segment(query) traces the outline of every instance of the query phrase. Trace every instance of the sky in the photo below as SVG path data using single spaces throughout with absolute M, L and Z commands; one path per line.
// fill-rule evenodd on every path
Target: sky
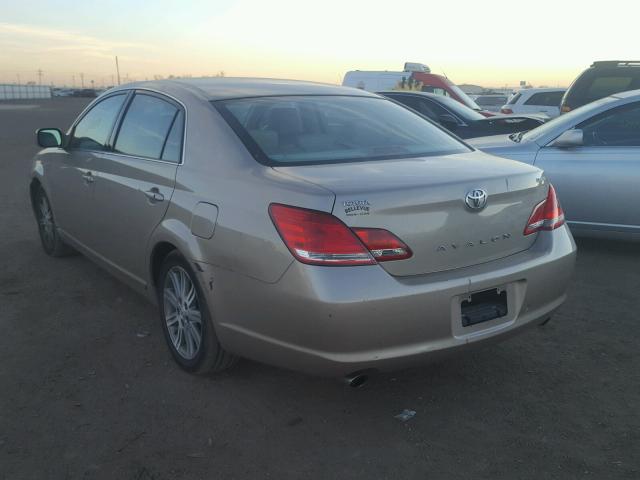
M 533 1 L 479 0 L 427 1 L 294 0 L 124 1 L 0 0 L 0 83 L 39 81 L 38 70 L 43 84 L 72 85 L 110 85 L 116 80 L 115 56 L 118 56 L 122 81 L 151 79 L 155 76 L 206 75 L 247 76 L 302 79 L 340 84 L 346 70 L 401 70 L 405 61 L 429 64 L 434 73 L 444 73 L 457 84 L 468 83 L 497 87 L 517 85 L 522 79 L 535 86 L 566 86 L 596 59 L 640 59 L 637 20 L 640 13 L 640 0 L 543 0 Z

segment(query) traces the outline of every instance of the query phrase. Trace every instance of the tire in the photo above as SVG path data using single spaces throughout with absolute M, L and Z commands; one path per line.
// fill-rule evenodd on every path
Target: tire
M 40 186 L 35 193 L 33 200 L 33 206 L 38 226 L 39 235 L 43 249 L 47 255 L 54 257 L 61 257 L 76 254 L 75 250 L 63 241 L 58 232 L 54 214 L 48 198 L 44 191 Z
M 226 370 L 237 362 L 237 357 L 224 350 L 217 339 L 205 295 L 191 266 L 178 251 L 174 249 L 164 260 L 156 284 L 161 323 L 167 344 L 173 357 L 180 367 L 191 373 L 204 374 Z

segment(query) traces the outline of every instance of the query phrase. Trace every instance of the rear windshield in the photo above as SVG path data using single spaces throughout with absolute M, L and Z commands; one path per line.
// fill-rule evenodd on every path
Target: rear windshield
M 566 96 L 567 101 L 570 106 L 586 103 L 617 93 L 624 91 L 633 90 L 640 88 L 640 67 L 619 67 L 615 68 L 592 68 L 585 71 L 574 83 L 570 88 Z
M 219 101 L 213 103 L 257 160 L 268 165 L 335 163 L 450 154 L 470 151 L 467 146 L 420 116 L 393 102 L 374 97 L 336 96 L 292 96 L 288 97 L 264 97 Z

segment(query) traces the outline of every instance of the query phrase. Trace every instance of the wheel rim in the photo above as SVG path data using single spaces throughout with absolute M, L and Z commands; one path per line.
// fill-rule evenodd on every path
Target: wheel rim
M 191 360 L 196 357 L 200 350 L 202 338 L 202 320 L 195 286 L 186 270 L 179 266 L 174 266 L 167 273 L 163 287 L 164 315 L 167 328 L 173 346 L 180 356 L 187 360 Z
M 52 248 L 55 243 L 55 226 L 51 209 L 46 196 L 41 195 L 38 205 L 38 210 L 39 214 L 38 218 L 39 228 L 42 240 L 47 248 Z

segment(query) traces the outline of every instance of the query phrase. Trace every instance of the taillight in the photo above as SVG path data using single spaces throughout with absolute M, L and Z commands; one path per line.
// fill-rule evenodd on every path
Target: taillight
M 570 106 L 566 105 L 563 105 L 561 108 L 561 112 L 563 113 L 567 113 L 571 111 L 572 110 Z
M 509 108 L 501 108 L 501 113 L 504 114 L 513 114 L 513 110 Z
M 353 230 L 362 242 L 368 249 L 377 261 L 383 261 L 407 259 L 411 257 L 412 253 L 408 246 L 392 233 L 384 229 L 366 228 L 353 228 Z
M 525 235 L 529 235 L 542 230 L 553 230 L 561 226 L 565 223 L 565 218 L 564 213 L 560 205 L 553 185 L 549 185 L 548 195 L 546 199 L 538 204 L 534 209 L 528 221 L 523 233 Z
M 272 221 L 285 244 L 297 260 L 307 264 L 344 266 L 349 265 L 369 265 L 376 264 L 376 260 L 381 261 L 409 258 L 412 254 L 408 247 L 394 235 L 386 230 L 361 228 L 352 230 L 336 217 L 328 213 L 280 204 L 270 204 L 269 211 Z

